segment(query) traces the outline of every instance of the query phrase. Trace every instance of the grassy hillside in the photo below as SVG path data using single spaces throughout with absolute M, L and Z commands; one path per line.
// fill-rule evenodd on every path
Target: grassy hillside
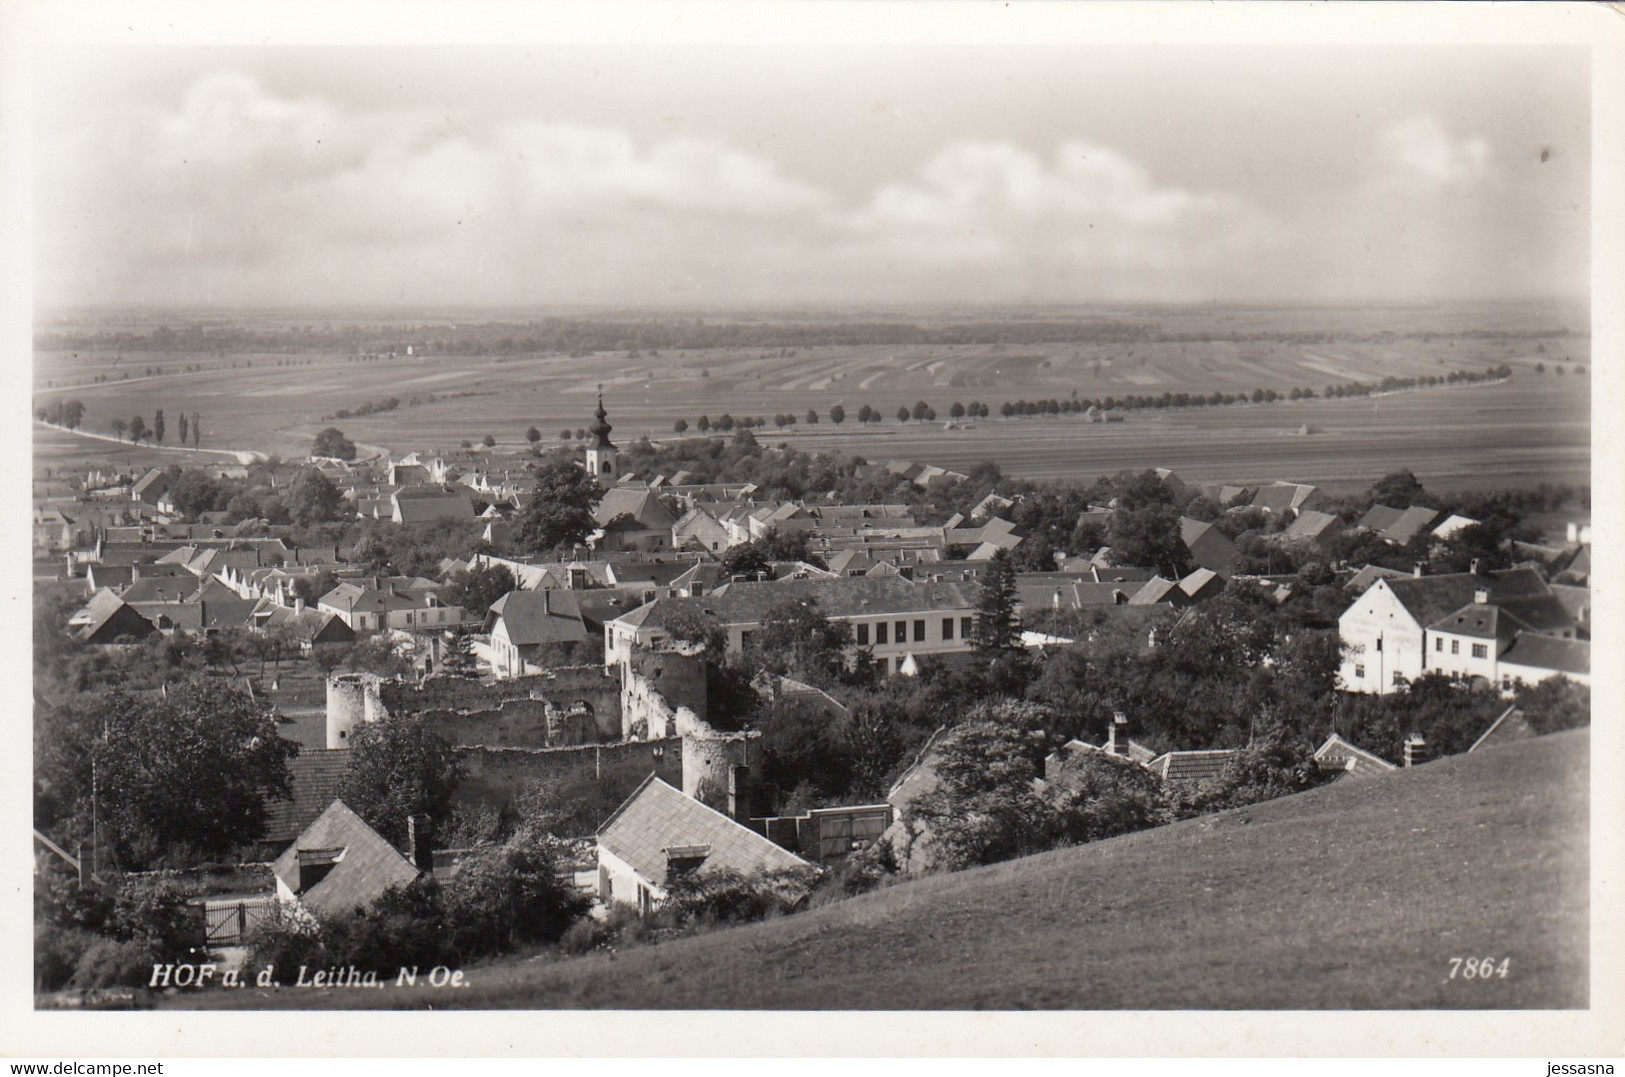
M 281 992 L 174 999 L 172 1003 L 293 1008 L 368 1006 L 516 1008 L 963 1009 L 1490 1008 L 1585 1007 L 1588 999 L 1588 733 L 1579 731 L 1456 757 L 1368 782 L 1345 781 L 1315 792 L 1101 843 L 908 884 L 782 920 L 622 953 L 555 962 L 514 962 L 469 970 L 466 991 Z M 1450 979 L 1451 957 L 1511 958 L 1506 979 Z

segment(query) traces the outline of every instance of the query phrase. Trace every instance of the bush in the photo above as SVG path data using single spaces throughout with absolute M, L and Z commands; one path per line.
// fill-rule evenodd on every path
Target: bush
M 571 956 L 579 956 L 597 948 L 612 936 L 607 924 L 588 918 L 584 918 L 574 923 L 564 933 L 559 940 L 560 950 Z
M 96 936 L 93 941 L 82 954 L 68 986 L 77 989 L 92 989 L 120 986 L 138 987 L 145 986 L 151 981 L 153 965 L 163 961 L 165 956 L 154 951 L 147 942 L 139 940 L 119 940 Z
M 62 927 L 47 923 L 36 923 L 34 935 L 34 983 L 36 992 L 54 991 L 67 986 L 86 952 L 103 938 L 87 930 Z
M 821 875 L 821 870 L 814 868 L 792 868 L 775 871 L 740 872 L 733 870 L 698 871 L 669 879 L 666 886 L 668 897 L 666 907 L 681 924 L 699 926 L 745 923 L 791 912 L 802 904 Z
M 560 842 L 539 830 L 524 827 L 505 844 L 482 847 L 463 859 L 442 893 L 446 921 L 451 929 L 453 945 L 463 959 L 508 951 L 528 943 L 557 941 L 587 911 L 591 902 L 558 875 L 557 867 L 563 851 Z
M 296 906 L 284 906 L 279 903 L 268 917 L 253 929 L 248 939 L 249 952 L 248 967 L 256 969 L 271 967 L 273 979 L 292 983 L 301 965 L 320 966 L 327 964 L 325 952 L 318 922 L 311 914 Z

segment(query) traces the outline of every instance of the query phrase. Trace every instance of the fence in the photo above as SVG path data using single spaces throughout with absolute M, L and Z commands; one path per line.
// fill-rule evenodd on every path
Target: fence
M 237 945 L 245 942 L 252 930 L 272 917 L 277 902 L 272 895 L 234 900 L 207 900 L 202 903 L 205 926 L 205 944 L 212 946 Z

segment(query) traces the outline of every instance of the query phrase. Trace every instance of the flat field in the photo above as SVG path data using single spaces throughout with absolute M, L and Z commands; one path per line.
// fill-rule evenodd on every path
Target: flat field
M 794 414 L 799 423 L 787 434 L 770 425 L 757 433 L 764 440 L 957 467 L 990 458 L 1011 474 L 1035 478 L 1092 477 L 1125 467 L 1170 466 L 1195 479 L 1246 482 L 1280 478 L 1360 488 L 1384 472 L 1406 466 L 1437 487 L 1588 480 L 1590 467 L 1590 378 L 1572 369 L 1591 362 L 1588 338 L 1570 333 L 1559 315 L 1546 311 L 1428 309 L 1401 311 L 1160 311 L 1147 323 L 1165 338 L 1143 342 L 922 345 L 824 345 L 789 348 L 725 348 L 471 357 L 408 356 L 364 362 L 333 354 L 39 352 L 34 381 L 40 400 L 72 395 L 86 403 L 85 428 L 106 434 L 114 420 L 166 410 L 172 442 L 178 413 L 201 415 L 204 447 L 300 455 L 320 428 L 336 424 L 354 441 L 395 451 L 451 448 L 492 435 L 502 447 L 517 448 L 532 424 L 554 445 L 560 432 L 589 424 L 596 388 L 602 385 L 617 440 L 670 437 L 677 418 Z M 1074 416 L 1045 420 L 1001 420 L 996 413 L 1004 400 L 1287 390 L 1490 367 L 1504 362 L 1514 370 L 1509 384 L 1413 391 L 1377 398 L 1135 413 L 1122 424 L 1089 424 Z M 117 445 L 39 439 L 35 465 L 79 457 L 109 462 Z M 952 402 L 986 402 L 996 414 L 968 430 L 943 430 Z M 923 399 L 937 411 L 935 424 L 898 423 L 895 410 Z M 395 411 L 358 418 L 326 418 L 391 396 L 403 401 Z M 866 403 L 886 418 L 860 430 L 854 417 Z M 839 429 L 827 419 L 835 403 L 849 414 Z M 452 334 L 452 326 L 415 326 L 425 336 Z M 1429 335 L 1377 338 L 1383 331 Z

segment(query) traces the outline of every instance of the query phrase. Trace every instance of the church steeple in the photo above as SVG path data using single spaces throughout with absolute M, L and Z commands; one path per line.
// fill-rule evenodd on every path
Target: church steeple
M 588 429 L 591 434 L 595 436 L 596 440 L 593 447 L 601 449 L 607 448 L 612 450 L 616 447 L 608 440 L 612 427 L 607 421 L 607 414 L 603 404 L 601 388 L 600 386 L 597 409 L 595 413 L 595 421 Z
M 586 450 L 585 463 L 587 472 L 605 486 L 614 485 L 618 476 L 617 465 L 618 453 L 616 447 L 608 438 L 613 427 L 608 423 L 600 384 L 594 423 L 588 428 L 595 439 Z

